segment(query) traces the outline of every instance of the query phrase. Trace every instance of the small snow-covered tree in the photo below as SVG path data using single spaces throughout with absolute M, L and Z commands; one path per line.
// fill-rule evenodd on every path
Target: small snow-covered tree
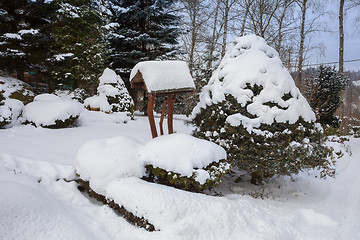
M 84 103 L 86 107 L 90 110 L 101 111 L 109 113 L 112 112 L 128 112 L 132 117 L 134 110 L 134 103 L 126 88 L 124 83 L 120 76 L 116 74 L 112 69 L 106 68 L 103 73 L 99 79 L 100 83 L 97 89 L 98 95 L 86 99 Z
M 332 150 L 323 145 L 320 126 L 315 123 L 316 118 L 308 103 L 297 88 L 287 69 L 283 66 L 278 54 L 275 50 L 267 45 L 264 39 L 253 35 L 237 38 L 231 45 L 217 69 L 213 74 L 209 82 L 203 89 L 200 96 L 200 101 L 193 111 L 192 122 L 196 127 L 193 136 L 209 140 L 219 144 L 227 150 L 228 158 L 240 169 L 245 170 L 251 174 L 253 183 L 258 183 L 264 178 L 276 175 L 289 175 L 298 173 L 302 169 L 314 168 L 318 167 L 324 169 L 322 173 L 331 175 L 333 171 L 327 158 Z
M 320 123 L 332 125 L 334 127 L 339 127 L 339 121 L 334 115 L 337 109 L 341 103 L 341 99 L 340 94 L 345 88 L 347 84 L 347 79 L 344 75 L 340 74 L 333 68 L 324 66 L 320 66 L 318 70 L 318 77 L 314 79 L 314 84 L 312 92 L 310 98 L 310 104 L 311 106 L 317 114 Z

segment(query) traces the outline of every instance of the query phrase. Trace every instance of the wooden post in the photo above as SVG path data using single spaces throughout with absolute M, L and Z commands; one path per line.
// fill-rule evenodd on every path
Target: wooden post
M 162 107 L 162 111 L 160 120 L 159 124 L 160 128 L 160 135 L 164 135 L 163 127 L 163 123 L 166 107 L 166 102 L 164 99 Z
M 157 132 L 154 117 L 153 111 L 154 105 L 155 96 L 153 95 L 149 95 L 147 110 L 148 117 L 151 130 L 152 136 L 154 138 L 158 137 Z
M 168 134 L 172 134 L 173 132 L 173 108 L 177 95 L 178 94 L 174 94 L 173 98 L 172 95 L 173 94 L 168 94 L 167 98 L 168 106 Z

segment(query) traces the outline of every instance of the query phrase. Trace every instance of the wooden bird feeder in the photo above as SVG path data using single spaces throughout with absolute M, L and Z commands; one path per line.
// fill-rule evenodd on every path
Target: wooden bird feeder
M 148 97 L 147 113 L 151 130 L 152 136 L 154 139 L 158 136 L 155 123 L 153 111 L 155 99 L 156 96 L 167 96 L 167 99 L 163 103 L 161 116 L 159 124 L 160 128 L 160 135 L 164 134 L 162 126 L 166 108 L 166 103 L 168 106 L 168 133 L 173 134 L 173 108 L 177 95 L 183 93 L 190 92 L 195 90 L 195 85 L 190 73 L 189 69 L 186 63 L 182 61 L 145 61 L 137 63 L 132 70 L 130 76 L 130 80 L 131 88 L 140 88 L 145 90 Z

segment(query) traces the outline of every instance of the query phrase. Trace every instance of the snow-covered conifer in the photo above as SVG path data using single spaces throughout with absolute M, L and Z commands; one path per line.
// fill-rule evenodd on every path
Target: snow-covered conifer
M 327 158 L 332 151 L 322 144 L 321 130 L 315 122 L 316 118 L 305 98 L 301 95 L 288 71 L 282 64 L 277 52 L 266 44 L 265 40 L 254 35 L 248 35 L 237 39 L 233 42 L 217 69 L 201 92 L 200 101 L 193 111 L 192 121 L 197 127 L 193 134 L 198 137 L 218 143 L 226 149 L 228 154 L 228 159 L 232 160 L 238 167 L 251 173 L 253 183 L 257 183 L 264 178 L 275 175 L 288 175 L 296 173 L 303 169 L 321 167 L 325 170 L 323 174 L 331 174 L 330 164 Z
M 320 66 L 318 70 L 318 77 L 314 80 L 315 84 L 311 92 L 310 101 L 311 106 L 317 114 L 320 123 L 325 124 L 329 124 L 335 127 L 339 127 L 339 121 L 334 115 L 337 109 L 341 105 L 341 100 L 340 95 L 342 90 L 344 90 L 347 83 L 347 78 L 342 75 L 339 75 L 334 68 L 324 66 Z
M 106 68 L 102 74 L 99 79 L 98 95 L 86 99 L 84 103 L 86 107 L 90 110 L 94 110 L 106 112 L 108 113 L 113 112 L 129 112 L 130 115 L 132 115 L 134 110 L 134 104 L 132 99 L 127 90 L 123 81 L 120 76 L 116 74 L 112 69 Z

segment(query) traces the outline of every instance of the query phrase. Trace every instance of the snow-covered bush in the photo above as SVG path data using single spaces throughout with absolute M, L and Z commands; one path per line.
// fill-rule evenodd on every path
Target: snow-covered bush
M 74 101 L 64 100 L 57 96 L 52 94 L 42 94 L 35 97 L 33 102 L 30 103 L 25 106 L 22 117 L 22 122 L 25 124 L 31 124 L 37 127 L 58 128 L 64 128 L 74 126 L 76 125 L 76 121 L 80 115 L 81 109 L 80 103 Z
M 147 143 L 139 152 L 140 158 L 146 165 L 147 175 L 146 179 L 152 181 L 163 184 L 190 191 L 199 192 L 212 187 L 221 182 L 221 176 L 230 170 L 230 164 L 226 162 L 226 153 L 224 149 L 214 143 L 200 139 L 195 138 L 185 134 L 172 134 L 158 137 Z
M 200 101 L 194 109 L 192 116 L 192 123 L 197 127 L 192 135 L 217 143 L 225 148 L 228 154 L 228 158 L 241 169 L 251 173 L 253 183 L 258 183 L 264 178 L 275 174 L 284 175 L 296 174 L 303 169 L 321 167 L 324 175 L 330 175 L 334 173 L 328 158 L 332 151 L 324 145 L 321 132 L 321 127 L 315 123 L 316 118 L 305 98 L 301 95 L 289 73 L 282 63 L 277 52 L 266 44 L 265 40 L 254 35 L 248 35 L 237 39 L 233 42 L 217 69 L 201 92 Z
M 12 115 L 10 107 L 4 106 L 4 102 L 5 98 L 1 92 L 0 93 L 0 128 L 2 128 L 8 124 L 11 123 L 11 115 Z
M 348 80 L 345 76 L 341 75 L 333 68 L 325 66 L 320 66 L 318 70 L 318 75 L 313 81 L 313 85 L 312 93 L 310 97 L 310 104 L 318 116 L 318 120 L 321 124 L 325 125 L 327 124 L 333 127 L 338 128 L 340 124 L 339 118 L 334 115 L 341 103 L 341 98 L 340 94 L 345 88 L 347 84 Z
M 88 110 L 101 111 L 108 113 L 113 112 L 129 112 L 130 115 L 133 115 L 134 108 L 134 104 L 132 99 L 127 90 L 124 83 L 120 77 L 112 69 L 106 68 L 102 75 L 99 79 L 100 81 L 99 86 L 97 89 L 98 95 L 85 99 L 84 104 Z
M 0 75 L 0 90 L 3 94 L 6 99 L 16 99 L 26 104 L 34 100 L 34 94 L 31 86 L 17 79 L 10 77 L 1 77 Z
M 106 195 L 106 186 L 111 182 L 117 179 L 127 177 L 133 177 L 133 176 L 141 178 L 144 174 L 145 171 L 143 163 L 138 159 L 138 151 L 144 145 L 137 141 L 128 137 L 121 136 L 108 139 L 101 139 L 92 141 L 87 143 L 80 148 L 76 156 L 75 167 L 77 172 L 82 180 L 88 181 L 92 189 L 99 194 Z
M 88 96 L 85 89 L 77 88 L 73 90 L 65 90 L 57 89 L 52 93 L 64 99 L 73 100 L 75 100 L 81 103 L 85 102 L 84 101 Z

